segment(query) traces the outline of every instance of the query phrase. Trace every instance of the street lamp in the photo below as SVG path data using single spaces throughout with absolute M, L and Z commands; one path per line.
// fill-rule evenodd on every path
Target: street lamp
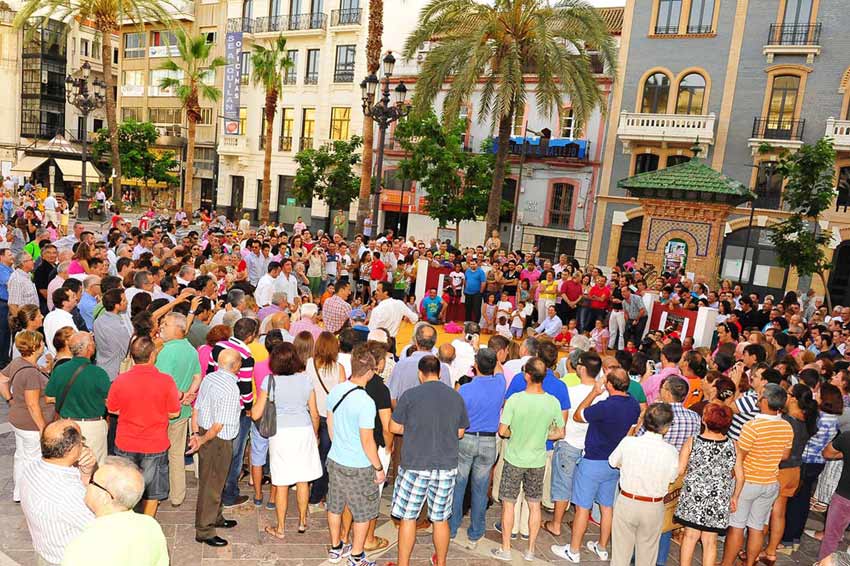
M 86 61 L 82 66 L 76 78 L 68 74 L 65 80 L 66 97 L 68 102 L 79 110 L 84 119 L 84 126 L 79 134 L 82 147 L 81 155 L 82 165 L 81 179 L 82 183 L 82 197 L 78 205 L 78 218 L 82 220 L 88 220 L 88 207 L 90 199 L 86 176 L 87 154 L 87 127 L 89 114 L 94 110 L 102 107 L 105 102 L 106 83 L 97 77 L 90 81 L 91 65 Z
M 391 100 L 390 82 L 396 59 L 389 51 L 383 60 L 383 85 L 378 102 L 374 103 L 376 93 L 381 82 L 375 74 L 370 74 L 360 83 L 363 114 L 372 118 L 379 128 L 378 151 L 376 167 L 378 180 L 372 210 L 373 228 L 374 234 L 378 234 L 378 218 L 381 188 L 385 138 L 389 125 L 408 115 L 410 108 L 405 103 L 407 89 L 403 82 L 399 83 L 393 91 Z

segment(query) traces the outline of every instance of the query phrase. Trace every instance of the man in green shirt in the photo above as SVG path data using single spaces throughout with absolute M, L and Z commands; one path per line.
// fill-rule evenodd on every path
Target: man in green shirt
M 172 376 L 181 395 L 182 410 L 179 416 L 170 420 L 168 430 L 170 446 L 168 451 L 170 488 L 169 499 L 173 506 L 180 506 L 186 497 L 185 463 L 184 456 L 188 431 L 188 424 L 192 414 L 192 405 L 201 381 L 201 370 L 197 352 L 185 337 L 187 323 L 187 319 L 183 314 L 172 312 L 165 316 L 160 326 L 160 335 L 165 344 L 157 356 L 155 365 L 158 370 Z
M 85 502 L 96 517 L 81 533 L 66 546 L 61 566 L 168 566 L 169 560 L 166 539 L 158 522 L 152 517 L 134 512 L 133 508 L 141 499 L 145 484 L 139 469 L 126 458 L 111 456 L 94 473 L 86 489 Z
M 548 370 L 545 363 L 541 358 L 533 357 L 525 364 L 524 371 L 527 385 L 525 391 L 510 396 L 506 402 L 500 419 L 499 436 L 509 439 L 503 455 L 505 461 L 500 484 L 500 498 L 502 502 L 502 546 L 491 551 L 494 558 L 504 561 L 512 561 L 510 542 L 514 519 L 514 509 L 521 488 L 529 508 L 529 537 L 528 550 L 524 557 L 528 561 L 534 559 L 534 546 L 540 527 L 544 471 L 547 458 L 546 441 L 561 439 L 564 435 L 565 422 L 560 403 L 555 397 L 544 392 L 542 384 Z
M 63 417 L 75 421 L 86 439 L 86 443 L 93 452 L 99 464 L 103 463 L 107 455 L 107 440 L 108 428 L 105 418 L 106 411 L 105 402 L 110 386 L 110 379 L 104 370 L 91 363 L 91 359 L 95 352 L 95 345 L 92 335 L 87 332 L 78 332 L 69 339 L 69 347 L 73 358 L 54 369 L 45 389 L 45 396 L 56 398 L 56 411 Z M 67 387 L 73 378 L 73 383 Z

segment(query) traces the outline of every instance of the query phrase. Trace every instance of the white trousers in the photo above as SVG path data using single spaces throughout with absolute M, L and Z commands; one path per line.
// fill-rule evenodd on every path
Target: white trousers
M 20 503 L 20 480 L 26 467 L 32 463 L 39 460 L 41 456 L 40 441 L 40 433 L 38 430 L 32 431 L 26 430 L 22 430 L 12 426 L 14 432 L 15 442 L 15 451 L 13 461 L 13 478 L 14 482 L 13 493 L 13 500 Z
M 622 310 L 611 311 L 609 318 L 609 339 L 608 348 L 620 350 L 624 349 L 625 316 Z

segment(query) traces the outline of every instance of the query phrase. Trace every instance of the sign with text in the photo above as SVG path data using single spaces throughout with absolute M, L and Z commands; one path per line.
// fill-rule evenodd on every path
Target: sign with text
M 225 70 L 223 99 L 224 131 L 225 135 L 238 135 L 244 132 L 239 131 L 240 124 L 239 119 L 242 76 L 242 69 L 241 62 L 243 42 L 243 32 L 227 32 L 225 50 L 227 65 Z

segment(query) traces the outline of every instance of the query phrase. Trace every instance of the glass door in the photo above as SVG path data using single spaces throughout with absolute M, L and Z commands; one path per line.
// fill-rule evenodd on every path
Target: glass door
M 778 76 L 774 78 L 770 100 L 768 120 L 765 129 L 765 138 L 772 139 L 791 139 L 794 127 L 794 121 L 800 78 L 795 76 Z

